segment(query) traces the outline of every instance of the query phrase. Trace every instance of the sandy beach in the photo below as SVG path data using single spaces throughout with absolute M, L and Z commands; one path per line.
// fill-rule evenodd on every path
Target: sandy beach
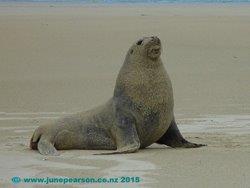
M 29 184 L 21 183 L 15 186 L 11 181 L 12 176 L 25 177 L 130 177 L 137 176 L 141 178 L 140 183 L 119 184 L 119 187 L 176 187 L 233 188 L 237 187 L 246 188 L 250 186 L 250 29 L 250 5 L 120 5 L 71 5 L 49 4 L 11 4 L 1 3 L 0 9 L 0 187 L 44 187 L 44 184 Z M 174 92 L 176 120 L 183 135 L 190 141 L 207 144 L 209 146 L 196 149 L 173 149 L 155 144 L 134 154 L 101 156 L 93 155 L 98 151 L 86 151 L 82 150 L 62 151 L 59 157 L 45 157 L 29 149 L 29 140 L 35 128 L 58 117 L 86 110 L 104 103 L 112 96 L 116 77 L 131 44 L 140 37 L 156 35 L 162 40 L 163 46 L 162 60 L 172 80 Z M 117 184 L 99 184 L 67 184 L 67 187 L 117 187 Z M 58 187 L 59 184 L 51 184 L 46 187 Z

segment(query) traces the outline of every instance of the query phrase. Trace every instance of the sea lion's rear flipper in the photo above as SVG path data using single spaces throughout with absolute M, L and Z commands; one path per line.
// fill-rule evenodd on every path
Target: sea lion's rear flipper
M 58 156 L 59 154 L 59 153 L 53 145 L 46 137 L 42 136 L 41 137 L 38 143 L 38 148 L 39 152 L 43 155 Z
M 115 142 L 117 147 L 117 150 L 110 152 L 108 152 L 97 154 L 94 155 L 103 155 L 118 154 L 133 153 L 139 150 L 140 146 L 140 143 L 135 126 L 135 121 L 133 118 L 126 116 L 121 115 L 123 116 L 118 117 L 118 123 L 117 125 L 112 132 L 114 133 L 113 137 L 115 138 Z
M 180 132 L 176 124 L 175 120 L 172 120 L 170 126 L 166 132 L 157 142 L 159 144 L 164 144 L 171 147 L 176 148 L 195 148 L 199 147 L 206 146 L 205 144 L 200 144 L 192 143 L 183 138 L 183 137 Z

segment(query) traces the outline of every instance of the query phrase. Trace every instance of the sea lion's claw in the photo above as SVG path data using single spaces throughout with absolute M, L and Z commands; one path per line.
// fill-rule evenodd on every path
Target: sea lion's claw
M 196 148 L 200 147 L 207 146 L 206 144 L 199 144 L 188 142 L 186 142 L 180 145 L 175 147 L 175 146 L 172 147 L 177 148 L 179 147 L 180 148 Z
M 58 156 L 59 154 L 59 153 L 56 149 L 52 144 L 51 142 L 50 142 L 46 139 L 42 137 L 41 138 L 38 143 L 38 148 L 39 152 L 43 155 Z
M 119 153 L 111 152 L 106 152 L 102 153 L 96 153 L 92 155 L 110 155 L 117 154 Z
M 107 152 L 95 154 L 93 155 L 105 155 L 120 154 L 125 154 L 137 152 L 139 148 L 137 147 L 129 147 L 131 148 L 127 147 L 123 147 L 125 148 L 121 148 L 117 150 L 111 152 Z

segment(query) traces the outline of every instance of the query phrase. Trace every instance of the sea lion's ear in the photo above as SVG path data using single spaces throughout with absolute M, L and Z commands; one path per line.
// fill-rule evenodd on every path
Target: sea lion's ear
M 134 49 L 130 50 L 130 54 L 133 54 L 134 51 L 132 50 Z

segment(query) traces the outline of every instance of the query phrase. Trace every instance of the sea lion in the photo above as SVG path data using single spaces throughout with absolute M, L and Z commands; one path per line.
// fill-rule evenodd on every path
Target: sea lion
M 38 149 L 41 154 L 48 155 L 59 155 L 57 150 L 78 149 L 105 150 L 116 150 L 105 154 L 128 153 L 135 152 L 141 148 L 144 148 L 154 143 L 164 144 L 171 147 L 177 147 L 192 148 L 204 146 L 203 144 L 197 144 L 189 142 L 183 138 L 176 125 L 173 111 L 174 105 L 173 92 L 171 82 L 169 77 L 160 58 L 162 49 L 160 38 L 154 36 L 150 37 L 145 37 L 135 42 L 128 51 L 125 60 L 117 78 L 113 96 L 107 103 L 92 110 L 70 116 L 57 120 L 53 123 L 41 126 L 36 129 L 30 141 L 30 149 Z

